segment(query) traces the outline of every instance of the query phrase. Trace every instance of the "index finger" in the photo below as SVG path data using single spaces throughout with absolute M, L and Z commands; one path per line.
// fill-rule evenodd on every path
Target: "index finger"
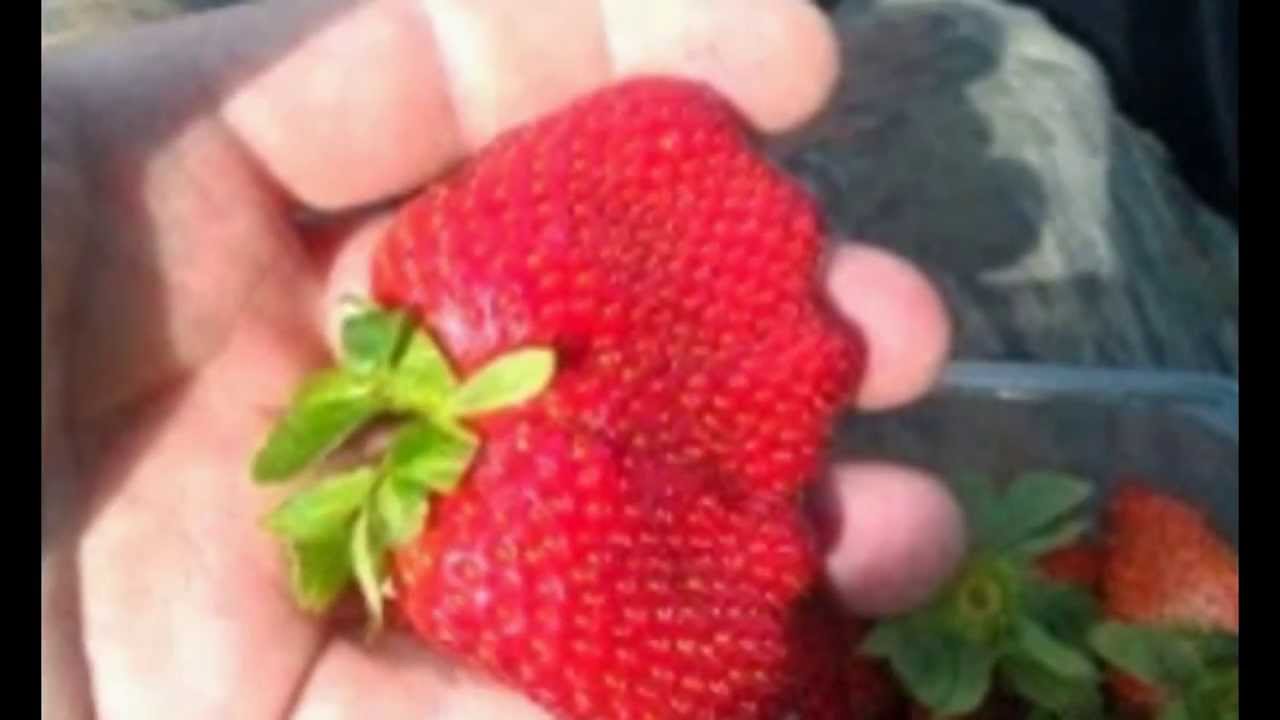
M 832 89 L 837 70 L 834 38 L 818 8 L 803 0 L 738 0 L 731 2 L 691 3 L 686 0 L 545 0 L 533 5 L 521 0 L 379 0 L 349 7 L 261 73 L 242 81 L 226 98 L 222 115 L 239 140 L 290 195 L 307 206 L 331 209 L 358 205 L 409 190 L 511 127 L 618 78 L 641 73 L 672 74 L 708 82 L 722 92 L 762 131 L 786 130 L 816 112 Z M 238 23 L 272 23 L 273 4 L 240 14 L 221 31 L 233 37 Z

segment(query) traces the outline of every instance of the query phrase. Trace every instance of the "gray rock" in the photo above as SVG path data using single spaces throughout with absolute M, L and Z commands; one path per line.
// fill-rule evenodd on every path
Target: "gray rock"
M 1168 156 L 1153 138 L 1133 126 L 1113 109 L 1104 72 L 1087 52 L 1054 30 L 1038 13 L 992 0 L 846 0 L 835 17 L 843 40 L 845 76 L 830 109 L 810 127 L 776 144 L 774 152 L 819 192 L 839 231 L 890 247 L 916 261 L 941 285 L 957 321 L 957 355 L 972 359 L 1025 359 L 1089 365 L 1180 368 L 1235 374 L 1237 367 L 1238 230 L 1203 207 L 1177 179 Z
M 41 0 L 41 24 L 42 46 L 47 47 L 80 40 L 97 33 L 122 30 L 140 23 L 153 22 L 192 12 L 240 3 L 245 0 Z

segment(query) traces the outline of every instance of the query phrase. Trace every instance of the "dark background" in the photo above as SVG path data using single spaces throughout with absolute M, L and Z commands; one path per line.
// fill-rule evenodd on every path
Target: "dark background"
M 1091 50 L 1108 71 L 1116 101 L 1123 112 L 1138 125 L 1158 136 L 1173 156 L 1185 181 L 1206 203 L 1234 222 L 1238 219 L 1238 0 L 1012 0 L 1013 4 L 1040 9 L 1057 28 Z M 823 7 L 833 10 L 842 0 L 818 0 Z

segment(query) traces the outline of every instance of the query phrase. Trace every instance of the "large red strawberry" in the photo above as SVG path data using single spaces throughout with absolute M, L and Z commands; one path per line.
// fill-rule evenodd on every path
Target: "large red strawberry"
M 1233 639 L 1239 627 L 1239 578 L 1235 551 L 1213 528 L 1200 510 L 1180 499 L 1135 481 L 1123 483 L 1109 500 L 1105 514 L 1105 555 L 1101 584 L 1104 612 L 1114 622 L 1100 630 L 1094 643 L 1113 665 L 1130 672 L 1112 674 L 1112 688 L 1122 705 L 1145 716 L 1172 702 L 1197 703 L 1213 708 L 1234 702 L 1236 663 Z
M 553 418 L 581 426 L 612 446 L 625 462 L 660 462 L 699 475 L 716 474 L 715 484 L 744 492 L 766 489 L 787 495 L 812 476 L 834 405 L 851 390 L 861 364 L 861 351 L 818 303 L 817 267 L 823 247 L 816 208 L 799 186 L 760 159 L 729 106 L 703 88 L 675 81 L 638 80 L 584 99 L 566 110 L 503 137 L 471 164 L 404 207 L 374 266 L 374 292 L 380 303 L 414 310 L 465 373 L 503 351 L 527 345 L 553 345 L 561 364 L 555 384 L 539 404 Z
M 324 609 L 354 577 L 377 619 L 383 594 L 391 594 L 410 626 L 428 643 L 515 686 L 564 718 L 772 719 L 791 713 L 812 720 L 849 717 L 843 645 L 831 606 L 816 594 L 816 548 L 796 496 L 818 471 L 832 418 L 861 376 L 864 350 L 822 304 L 817 275 L 822 247 L 819 215 L 799 187 L 760 158 L 731 107 L 705 88 L 681 81 L 642 78 L 602 91 L 506 136 L 404 207 L 376 258 L 372 285 L 380 305 L 358 311 L 344 326 L 344 365 L 306 385 L 254 464 L 262 481 L 290 477 L 374 418 L 392 415 L 403 421 L 382 461 L 345 470 L 285 503 L 269 522 L 291 547 L 295 588 L 306 605 Z

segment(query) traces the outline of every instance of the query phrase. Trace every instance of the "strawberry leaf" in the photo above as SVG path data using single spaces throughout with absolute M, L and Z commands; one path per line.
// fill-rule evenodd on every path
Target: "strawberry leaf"
M 404 483 L 421 488 L 424 493 L 427 489 L 448 493 L 454 490 L 474 457 L 478 444 L 476 439 L 463 431 L 452 429 L 447 430 L 430 421 L 419 421 L 404 428 L 397 434 L 387 455 L 386 470 L 388 475 L 402 477 Z
M 445 356 L 425 331 L 415 330 L 408 314 L 357 300 L 342 329 L 343 367 L 316 373 L 298 390 L 284 416 L 253 460 L 253 478 L 260 483 L 284 480 L 327 455 L 361 427 L 383 413 L 405 416 L 380 465 L 362 467 L 321 481 L 285 501 L 265 519 L 266 526 L 286 543 L 294 591 L 303 607 L 323 610 L 354 578 L 367 606 L 371 632 L 381 627 L 384 596 L 390 592 L 387 582 L 388 549 L 418 535 L 430 509 L 430 493 L 456 490 L 477 451 L 479 441 L 461 424 L 463 417 L 523 403 L 549 385 L 555 360 L 549 349 L 534 348 L 515 351 L 494 360 L 460 386 Z
M 874 625 L 863 640 L 861 647 L 862 652 L 873 657 L 886 658 L 893 654 L 898 646 L 909 641 L 914 623 L 914 616 L 908 616 L 903 618 L 882 621 Z
M 291 588 L 298 603 L 303 609 L 313 612 L 322 612 L 328 609 L 349 584 L 352 574 L 347 548 L 350 529 L 350 524 L 331 528 L 327 533 L 314 536 L 304 541 L 292 541 L 285 544 L 289 560 Z
M 963 509 L 971 537 L 975 546 L 985 546 L 989 544 L 987 539 L 996 534 L 1002 521 L 1001 512 L 1001 499 L 996 493 L 990 478 L 968 472 L 957 476 L 952 483 L 952 488 Z
M 297 542 L 320 541 L 349 526 L 355 514 L 367 499 L 377 478 L 376 471 L 370 467 L 361 467 L 325 480 L 290 497 L 266 518 L 267 528 L 285 540 Z
M 1186 702 L 1181 700 L 1173 700 L 1166 703 L 1160 710 L 1157 716 L 1158 720 L 1200 720 L 1191 714 L 1191 711 Z M 1210 718 L 1205 718 L 1202 720 L 1210 720 Z M 1212 720 L 1218 720 L 1215 716 Z
M 1035 558 L 1071 544 L 1079 540 L 1088 530 L 1091 524 L 1088 520 L 1071 517 L 1062 519 L 1046 528 L 1036 535 L 1017 544 L 1013 551 L 1027 558 Z
M 390 366 L 402 344 L 402 340 L 409 328 L 409 317 L 403 312 L 369 308 L 356 313 L 347 318 L 342 325 L 342 342 L 344 362 L 354 373 L 367 375 Z
M 375 630 L 381 626 L 383 615 L 383 587 L 385 576 L 386 560 L 384 554 L 387 547 L 384 534 L 379 526 L 377 519 L 370 510 L 371 506 L 367 505 L 358 513 L 351 529 L 349 547 L 350 565 L 364 600 L 369 615 L 370 631 Z
M 1213 668 L 1232 667 L 1238 665 L 1239 649 L 1239 636 L 1232 633 L 1211 631 L 1189 631 L 1188 633 L 1197 645 L 1198 653 L 1206 665 Z
M 1096 599 L 1087 592 L 1076 587 L 1029 574 L 1021 589 L 1022 614 L 1026 617 L 1033 619 L 1056 637 L 1080 648 L 1088 647 L 1088 633 L 1099 619 L 1099 610 Z
M 465 381 L 451 398 L 450 405 L 452 413 L 461 416 L 472 416 L 517 405 L 531 399 L 548 386 L 554 371 L 555 361 L 553 351 L 545 348 L 526 348 L 502 355 L 486 365 Z
M 387 542 L 391 545 L 399 545 L 415 537 L 422 528 L 430 507 L 429 497 L 423 485 L 408 475 L 388 475 L 377 487 L 374 496 L 374 504 L 379 522 L 385 532 Z
M 1015 652 L 1000 663 L 1000 675 L 1003 685 L 1028 701 L 1045 716 L 1074 720 L 1090 720 L 1102 717 L 1103 698 L 1096 679 L 1067 678 L 1053 671 L 1035 658 Z
M 274 429 L 254 459 L 252 471 L 255 482 L 266 483 L 285 480 L 333 450 L 362 425 L 371 419 L 381 408 L 373 384 L 340 369 L 320 372 L 306 381 L 296 394 L 284 416 Z
M 1012 640 L 1016 647 L 1016 653 L 1034 661 L 1052 674 L 1060 678 L 1090 682 L 1096 681 L 1099 676 L 1098 670 L 1087 654 L 1059 640 L 1033 620 L 1023 617 L 1014 622 Z
M 478 442 L 469 435 L 445 430 L 424 419 L 402 428 L 396 436 L 388 452 L 384 466 L 385 480 L 379 485 L 375 498 L 375 507 L 388 544 L 397 545 L 415 536 L 421 527 L 429 508 L 429 491 L 447 493 L 455 489 L 473 459 Z
M 1000 500 L 1000 523 L 993 528 L 987 540 L 994 549 L 1017 549 L 1029 545 L 1035 545 L 1041 536 L 1057 529 L 1057 522 L 1070 513 L 1079 509 L 1091 496 L 1092 486 L 1089 482 L 1065 474 L 1046 472 L 1026 473 L 1015 479 Z
M 446 357 L 428 334 L 421 330 L 415 330 L 409 336 L 392 372 L 387 377 L 386 392 L 390 401 L 397 409 L 429 415 L 441 415 L 447 400 L 457 389 L 458 381 Z
M 1196 639 L 1189 633 L 1142 625 L 1106 621 L 1090 632 L 1090 643 L 1098 655 L 1111 665 L 1143 681 L 1169 689 L 1182 689 L 1190 686 L 1206 666 Z
M 1193 720 L 1221 719 L 1225 720 L 1239 718 L 1239 703 L 1238 666 L 1207 673 L 1188 691 L 1180 699 L 1180 703 L 1186 708 L 1187 716 Z
M 988 649 L 946 629 L 913 619 L 883 622 L 871 632 L 862 648 L 867 654 L 886 659 L 912 697 L 940 715 L 961 715 L 976 709 L 989 690 L 996 655 Z
M 416 374 L 422 379 L 434 385 L 450 389 L 456 387 L 458 381 L 446 357 L 436 343 L 422 329 L 411 333 L 403 353 L 397 362 L 397 369 Z

